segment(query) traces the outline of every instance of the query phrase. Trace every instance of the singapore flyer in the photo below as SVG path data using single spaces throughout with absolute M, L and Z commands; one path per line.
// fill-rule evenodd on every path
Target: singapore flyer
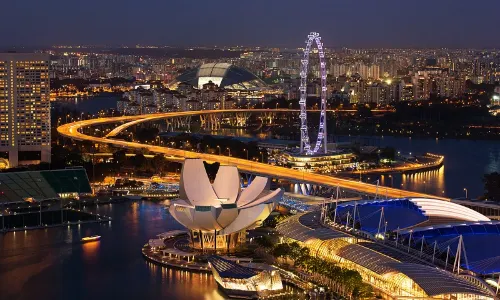
M 306 41 L 306 47 L 304 51 L 304 55 L 301 61 L 301 70 L 300 74 L 301 78 L 300 93 L 300 98 L 299 105 L 300 103 L 301 135 L 301 146 L 300 150 L 302 154 L 313 155 L 317 154 L 321 152 L 326 153 L 327 149 L 326 115 L 326 79 L 327 75 L 326 72 L 323 47 L 319 34 L 315 32 L 311 32 Z M 307 124 L 307 108 L 306 104 L 307 94 L 307 77 L 310 53 L 312 44 L 315 43 L 318 50 L 320 64 L 321 86 L 321 103 L 320 120 L 317 139 L 314 147 L 312 150 L 311 147 Z M 321 149 L 322 143 L 323 145 L 323 149 Z

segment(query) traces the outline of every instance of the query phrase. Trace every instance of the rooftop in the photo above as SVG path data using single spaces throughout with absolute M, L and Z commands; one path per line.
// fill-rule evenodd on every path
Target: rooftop
M 206 63 L 195 69 L 190 70 L 176 78 L 180 82 L 185 82 L 197 88 L 201 88 L 206 84 L 210 82 L 222 88 L 237 90 L 258 90 L 266 87 L 266 84 L 254 74 L 244 68 L 227 63 Z
M 24 201 L 28 198 L 32 198 L 36 200 L 42 200 L 58 198 L 59 194 L 72 193 L 91 193 L 92 191 L 85 169 L 81 168 L 77 169 L 52 170 L 42 171 L 8 172 L 0 173 L 0 202 L 15 202 Z
M 247 279 L 252 277 L 258 274 L 258 272 L 250 268 L 244 267 L 232 261 L 223 258 L 219 256 L 210 256 L 208 259 L 211 265 L 217 272 L 220 276 L 224 278 Z

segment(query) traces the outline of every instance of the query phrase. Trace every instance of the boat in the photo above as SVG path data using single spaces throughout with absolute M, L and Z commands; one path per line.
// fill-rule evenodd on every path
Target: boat
M 99 241 L 101 237 L 102 236 L 97 235 L 93 235 L 93 236 L 84 237 L 80 240 L 84 243 L 88 242 Z

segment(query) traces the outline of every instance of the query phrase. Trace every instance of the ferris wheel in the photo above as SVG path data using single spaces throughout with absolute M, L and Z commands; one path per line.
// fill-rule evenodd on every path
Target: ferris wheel
M 326 82 L 326 66 L 322 42 L 319 34 L 315 32 L 311 32 L 306 41 L 306 47 L 304 50 L 304 55 L 301 61 L 301 70 L 300 74 L 301 78 L 300 93 L 300 98 L 299 105 L 300 103 L 301 137 L 300 150 L 302 154 L 313 155 L 322 152 L 327 154 L 327 143 L 326 120 L 326 89 L 327 91 Z M 320 64 L 321 86 L 321 104 L 320 119 L 317 139 L 313 149 L 311 147 L 308 131 L 307 122 L 307 109 L 306 105 L 307 93 L 307 77 L 310 52 L 314 42 L 315 42 L 318 52 Z M 321 147 L 323 143 L 323 148 Z

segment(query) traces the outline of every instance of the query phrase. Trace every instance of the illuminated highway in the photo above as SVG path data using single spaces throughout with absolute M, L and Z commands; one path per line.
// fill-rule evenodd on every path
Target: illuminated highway
M 230 110 L 208 110 L 192 112 L 159 113 L 157 114 L 140 115 L 133 118 L 131 118 L 135 116 L 129 116 L 131 117 L 128 122 L 117 127 L 108 133 L 105 137 L 113 137 L 117 135 L 122 131 L 131 126 L 144 122 L 149 121 L 153 121 L 170 117 L 178 117 L 198 115 L 214 114 L 229 113 L 240 113 L 245 112 L 249 113 L 256 112 L 260 113 L 265 112 L 295 112 L 299 113 L 301 111 L 297 109 L 232 109 Z M 345 110 L 326 110 L 329 112 L 356 112 L 356 110 L 347 109 Z M 393 110 L 380 109 L 376 109 L 371 111 L 374 113 L 389 112 Z M 307 110 L 313 112 L 320 112 L 320 110 Z
M 135 116 L 110 117 L 87 120 L 66 124 L 57 128 L 58 132 L 62 135 L 69 138 L 82 141 L 91 141 L 95 143 L 102 143 L 124 148 L 136 150 L 146 150 L 152 153 L 157 153 L 164 154 L 167 160 L 180 162 L 187 158 L 200 158 L 208 162 L 218 162 L 222 164 L 228 164 L 235 165 L 242 171 L 298 182 L 315 184 L 323 186 L 335 187 L 337 186 L 364 194 L 387 196 L 391 198 L 408 197 L 424 197 L 440 199 L 449 201 L 451 199 L 415 192 L 386 187 L 377 187 L 376 185 L 324 175 L 299 171 L 278 166 L 274 166 L 266 164 L 233 157 L 202 153 L 170 148 L 162 146 L 147 145 L 135 142 L 131 142 L 103 137 L 97 137 L 85 135 L 79 131 L 82 128 L 97 125 L 135 121 L 133 124 L 173 117 L 193 116 L 202 114 L 221 113 L 270 112 L 288 112 L 288 109 L 257 109 L 247 110 L 235 109 L 233 110 L 217 110 L 174 112 Z M 121 129 L 122 130 L 129 126 L 130 123 L 125 123 Z

